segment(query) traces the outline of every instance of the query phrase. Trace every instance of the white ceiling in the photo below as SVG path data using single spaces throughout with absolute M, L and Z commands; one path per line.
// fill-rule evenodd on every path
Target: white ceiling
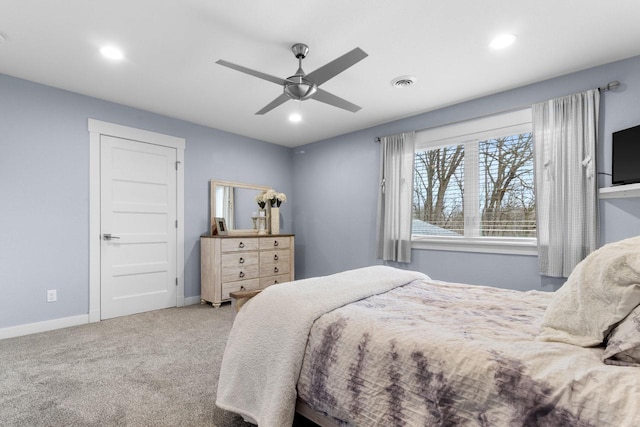
M 0 0 L 0 32 L 7 36 L 0 46 L 0 72 L 13 76 L 290 147 L 305 144 L 464 101 L 640 54 L 640 0 L 307 0 L 233 0 Z M 282 78 L 294 74 L 298 66 L 289 46 L 297 42 L 309 44 L 310 52 L 302 67 L 308 73 L 358 46 L 370 56 L 324 84 L 322 88 L 362 107 L 358 113 L 349 112 L 315 101 L 290 101 L 262 116 L 253 114 L 281 94 L 281 86 L 215 64 L 219 58 Z M 517 34 L 517 43 L 504 51 L 493 51 L 487 47 L 493 36 L 505 32 Z M 126 58 L 117 64 L 102 57 L 98 49 L 106 43 L 121 46 Z M 415 75 L 417 84 L 405 89 L 392 88 L 389 81 L 401 75 Z M 295 110 L 303 114 L 303 121 L 293 125 L 286 117 Z

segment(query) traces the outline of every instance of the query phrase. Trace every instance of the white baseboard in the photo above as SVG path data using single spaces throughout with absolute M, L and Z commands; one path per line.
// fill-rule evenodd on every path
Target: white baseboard
M 90 322 L 96 322 L 101 321 L 97 312 L 90 315 L 81 315 L 39 322 L 34 323 L 3 328 L 0 328 L 0 339 L 5 339 L 58 329 L 85 324 Z M 184 306 L 191 305 L 200 304 L 200 296 L 184 297 Z
M 184 304 L 185 306 L 190 305 L 200 304 L 200 301 L 201 297 L 199 296 L 196 296 L 192 297 L 185 297 L 184 300 Z
M 89 323 L 89 314 L 80 315 L 34 323 L 3 328 L 0 329 L 0 339 L 12 338 L 15 337 L 65 328 Z

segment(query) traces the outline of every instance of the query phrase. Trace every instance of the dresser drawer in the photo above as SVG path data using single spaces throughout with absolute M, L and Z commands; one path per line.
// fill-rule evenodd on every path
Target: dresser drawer
M 230 292 L 233 292 L 243 290 L 252 290 L 260 288 L 260 279 L 253 279 L 251 280 L 245 280 L 233 282 L 225 283 L 222 284 L 222 292 L 221 299 L 226 300 L 230 298 Z
M 260 277 L 287 274 L 291 273 L 291 268 L 290 249 L 285 249 L 281 250 L 260 251 Z
M 275 276 L 265 277 L 264 277 L 260 279 L 260 288 L 265 288 L 272 285 L 282 283 L 288 282 L 292 280 L 290 274 L 283 274 Z
M 282 274 L 290 275 L 290 267 L 289 263 L 284 263 L 280 264 L 260 264 L 260 275 L 261 277 L 277 275 L 284 275 Z
M 258 248 L 258 238 L 226 238 L 221 241 L 221 248 L 222 252 L 233 252 L 256 251 Z
M 258 264 L 258 252 L 237 252 L 235 253 L 225 253 L 221 255 L 221 266 L 223 271 L 229 268 L 240 267 L 246 267 L 253 266 Z
M 259 250 L 280 249 L 286 249 L 290 248 L 290 241 L 291 241 L 290 237 L 260 237 L 259 240 Z
M 281 265 L 290 263 L 290 251 L 288 249 L 284 250 L 261 251 L 259 256 L 260 260 L 260 265 Z
M 244 266 L 231 266 L 227 268 L 223 268 L 221 272 L 221 279 L 222 283 L 227 282 L 252 279 L 259 277 L 259 267 L 257 263 L 256 264 Z

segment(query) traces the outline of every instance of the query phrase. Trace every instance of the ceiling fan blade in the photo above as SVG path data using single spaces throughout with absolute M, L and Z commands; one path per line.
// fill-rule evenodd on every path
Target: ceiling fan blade
M 361 107 L 347 101 L 324 90 L 318 88 L 317 92 L 312 96 L 312 99 L 343 109 L 347 110 L 354 113 L 360 110 Z
M 368 56 L 369 55 L 359 48 L 356 48 L 351 51 L 341 56 L 310 73 L 305 76 L 312 81 L 318 86 L 322 84 L 355 64 Z
M 220 59 L 216 63 L 233 69 L 256 77 L 275 83 L 281 85 L 283 85 L 287 82 L 283 79 L 267 74 L 254 70 Z
M 287 101 L 291 98 L 286 95 L 283 93 L 278 97 L 266 106 L 256 113 L 254 114 L 258 115 L 262 115 L 268 112 Z

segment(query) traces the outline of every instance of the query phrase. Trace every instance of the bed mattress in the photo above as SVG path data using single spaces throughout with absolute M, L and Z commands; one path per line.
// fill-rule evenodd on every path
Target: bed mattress
M 535 341 L 552 294 L 534 291 L 524 292 L 478 286 L 438 282 L 425 279 L 347 305 L 324 314 L 312 326 L 305 352 L 297 388 L 299 398 L 316 410 L 350 426 L 602 426 L 636 426 L 640 419 L 640 372 L 637 368 L 609 366 L 601 362 L 603 348 L 584 348 L 562 343 Z

